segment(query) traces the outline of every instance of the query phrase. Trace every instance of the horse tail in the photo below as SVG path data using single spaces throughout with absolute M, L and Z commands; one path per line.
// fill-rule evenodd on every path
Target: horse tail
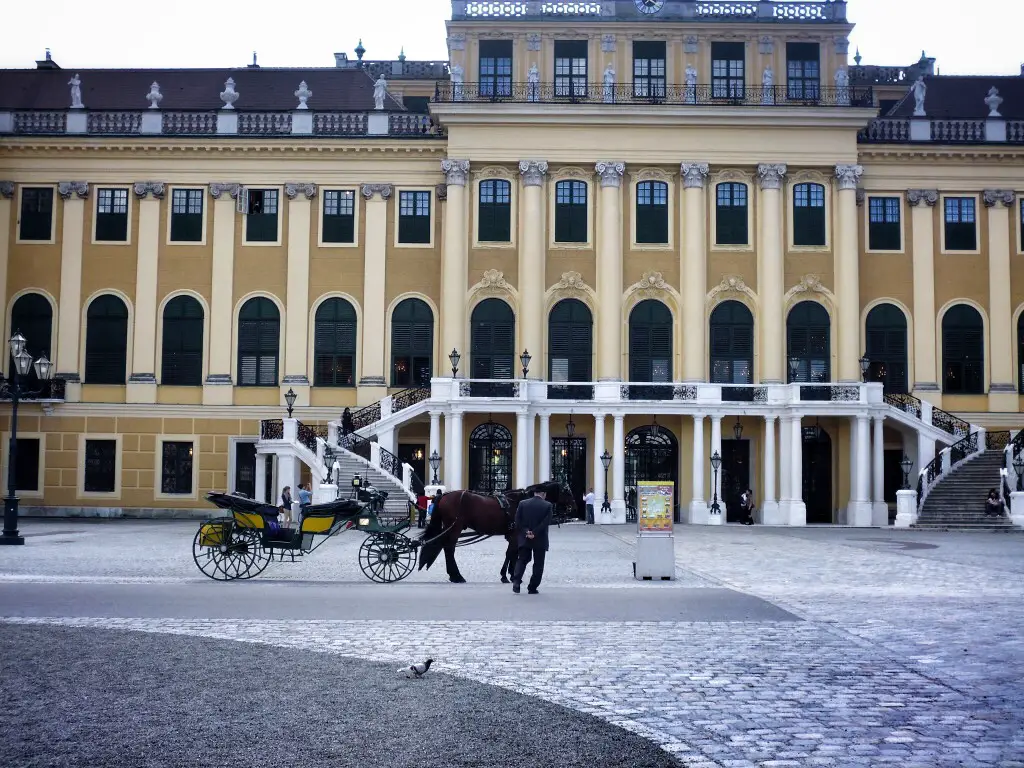
M 449 493 L 443 495 L 436 503 L 427 527 L 420 537 L 421 544 L 418 570 L 429 569 L 443 549 L 443 536 L 444 524 L 442 510 L 448 507 L 442 507 L 443 502 L 455 493 Z M 460 495 L 459 504 L 462 499 Z

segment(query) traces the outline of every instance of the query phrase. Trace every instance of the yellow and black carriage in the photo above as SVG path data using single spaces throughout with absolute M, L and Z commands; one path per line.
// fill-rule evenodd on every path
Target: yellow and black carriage
M 382 500 L 360 494 L 361 499 L 343 499 L 306 508 L 296 529 L 277 524 L 278 508 L 235 494 L 209 492 L 206 499 L 231 514 L 201 523 L 193 542 L 193 557 L 199 569 L 211 579 L 226 581 L 252 578 L 260 574 L 274 561 L 294 561 L 312 552 L 333 536 L 345 530 L 357 530 L 367 534 L 359 550 L 359 565 L 366 576 L 375 582 L 384 583 L 399 581 L 409 575 L 415 566 L 419 541 L 404 534 L 410 527 L 410 516 L 394 519 L 385 518 Z

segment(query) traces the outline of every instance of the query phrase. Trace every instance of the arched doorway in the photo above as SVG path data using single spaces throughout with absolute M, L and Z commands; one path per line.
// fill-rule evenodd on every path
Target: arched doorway
M 678 521 L 679 500 L 678 477 L 679 456 L 678 451 L 678 443 L 671 431 L 656 424 L 636 428 L 629 432 L 625 441 L 625 485 L 627 509 L 627 521 L 636 522 L 637 481 L 671 481 L 674 486 L 674 518 Z
M 673 350 L 673 321 L 671 313 L 666 305 L 654 299 L 646 299 L 636 305 L 629 315 L 629 380 L 635 382 L 671 382 L 673 374 L 672 368 Z M 631 399 L 672 399 L 672 387 L 646 387 L 630 386 L 629 391 Z
M 959 304 L 948 309 L 942 321 L 943 377 L 942 389 L 945 394 L 984 394 L 984 327 L 981 315 L 974 307 L 966 304 Z
M 867 381 L 883 383 L 884 393 L 906 394 L 908 390 L 907 378 L 907 324 L 905 314 L 894 304 L 881 304 L 874 307 L 869 313 L 866 319 L 866 356 L 870 362 L 867 377 Z
M 471 434 L 469 444 L 469 490 L 482 493 L 490 493 L 512 489 L 512 477 L 513 445 L 511 433 L 507 428 L 491 420 L 476 427 Z
M 548 342 L 549 346 L 549 382 L 592 382 L 592 347 L 593 323 L 591 310 L 582 302 L 576 299 L 565 299 L 556 304 L 549 314 Z M 592 387 L 548 386 L 548 397 L 554 399 L 589 399 Z
M 578 436 L 571 437 L 551 437 L 551 479 L 568 483 L 576 503 L 578 517 L 585 518 L 584 496 L 587 490 L 587 438 Z
M 795 361 L 796 365 L 795 376 L 792 370 L 789 371 L 789 381 L 804 383 L 823 383 L 831 381 L 830 366 L 831 357 L 830 348 L 830 319 L 828 313 L 822 305 L 812 301 L 803 301 L 798 303 L 791 309 L 787 318 L 787 363 Z
M 831 524 L 833 520 L 832 485 L 832 444 L 830 435 L 816 423 L 814 426 L 804 427 L 802 438 L 802 496 L 806 509 L 806 520 L 808 524 Z
M 720 303 L 712 312 L 709 320 L 711 381 L 715 383 L 734 384 L 752 384 L 754 321 L 750 310 L 740 302 L 731 300 Z
M 511 307 L 501 299 L 489 298 L 479 303 L 473 310 L 471 318 L 471 375 L 473 379 L 513 379 L 515 371 L 515 318 Z M 511 397 L 513 390 L 513 385 L 488 382 L 475 382 L 471 385 L 473 397 Z
M 433 314 L 429 306 L 422 300 L 415 298 L 407 298 L 397 305 L 392 313 L 391 340 L 391 350 L 392 364 L 391 384 L 395 387 L 420 387 L 427 386 L 431 380 L 433 368 Z

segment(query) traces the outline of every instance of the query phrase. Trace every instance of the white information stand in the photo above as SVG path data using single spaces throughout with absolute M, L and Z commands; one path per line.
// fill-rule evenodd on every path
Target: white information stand
M 674 486 L 671 482 L 641 481 L 637 485 L 637 543 L 634 575 L 637 580 L 652 580 L 657 581 L 674 580 L 675 574 L 673 519 Z

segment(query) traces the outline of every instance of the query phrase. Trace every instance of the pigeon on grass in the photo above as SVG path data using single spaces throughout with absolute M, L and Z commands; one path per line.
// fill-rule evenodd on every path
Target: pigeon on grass
M 425 662 L 421 663 L 413 664 L 407 667 L 401 668 L 398 672 L 405 674 L 406 677 L 410 679 L 415 679 L 422 678 L 428 671 L 434 659 L 428 658 Z

